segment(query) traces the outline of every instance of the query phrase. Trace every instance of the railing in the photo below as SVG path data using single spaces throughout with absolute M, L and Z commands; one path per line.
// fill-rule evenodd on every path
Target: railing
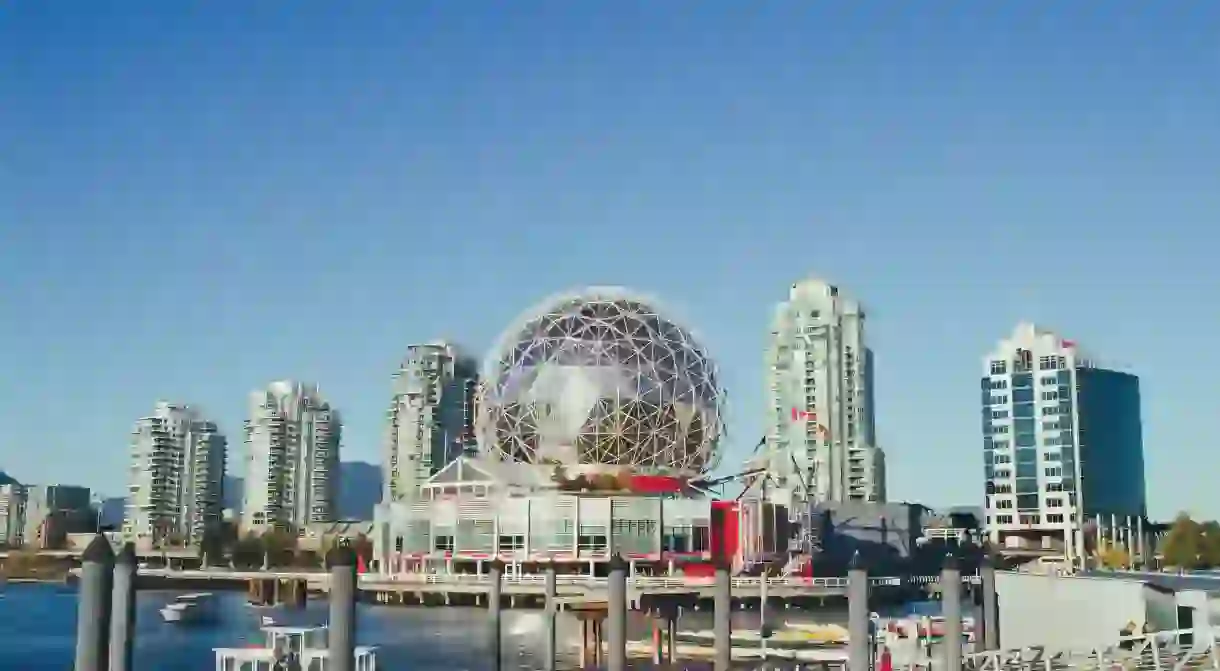
M 1119 638 L 1113 646 L 1083 651 L 1050 651 L 1043 647 L 983 652 L 965 655 L 962 667 L 968 671 L 1061 671 L 1071 669 L 1093 669 L 1101 671 L 1191 671 L 1203 669 L 1220 670 L 1220 653 L 1214 633 L 1206 628 L 1199 630 L 1190 629 L 1158 632 Z
M 319 571 L 243 571 L 219 569 L 197 570 L 150 569 L 140 569 L 142 575 L 192 579 L 222 578 L 239 579 L 327 579 L 329 574 Z M 420 584 L 433 585 L 456 584 L 482 584 L 490 581 L 490 575 L 466 574 L 401 573 L 397 574 L 362 574 L 359 580 L 365 584 Z M 715 580 L 712 576 L 660 577 L 637 576 L 629 579 L 630 586 L 650 589 L 683 588 L 714 585 Z M 771 577 L 765 579 L 768 588 L 815 588 L 845 590 L 850 582 L 844 577 Z M 939 576 L 910 576 L 906 577 L 871 577 L 870 584 L 874 586 L 899 586 L 905 584 L 925 585 L 939 582 Z M 576 575 L 556 575 L 558 584 L 594 587 L 605 587 L 608 582 L 608 578 Z M 509 574 L 502 577 L 502 583 L 508 585 L 544 585 L 544 574 Z M 764 577 L 736 577 L 732 581 L 733 588 L 754 589 L 761 588 Z M 966 583 L 977 583 L 979 576 L 967 575 L 961 579 Z

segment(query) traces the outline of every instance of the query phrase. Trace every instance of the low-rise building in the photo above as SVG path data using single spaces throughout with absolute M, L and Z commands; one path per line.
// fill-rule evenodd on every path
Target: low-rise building
M 57 549 L 63 545 L 68 534 L 97 530 L 97 516 L 92 504 L 90 488 L 57 484 L 44 485 L 26 485 L 25 490 L 22 539 L 25 546 L 35 549 Z

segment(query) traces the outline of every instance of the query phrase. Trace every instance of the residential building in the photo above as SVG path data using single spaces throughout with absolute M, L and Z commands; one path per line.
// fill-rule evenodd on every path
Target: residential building
M 1074 342 L 1029 323 L 1022 323 L 984 359 L 981 382 L 984 471 L 986 495 L 985 528 L 990 541 L 1009 550 L 1038 549 L 1062 553 L 1074 564 L 1081 562 L 1098 537 L 1141 552 L 1146 509 L 1139 379 L 1134 375 L 1101 367 Z
M 865 312 L 861 305 L 833 285 L 818 279 L 805 279 L 790 286 L 789 299 L 776 308 L 767 356 L 768 411 L 765 460 L 770 478 L 761 482 L 770 489 L 765 496 L 779 503 L 810 502 L 885 502 L 885 455 L 875 442 L 873 355 L 865 341 Z
M 22 539 L 24 545 L 35 549 L 55 549 L 62 546 L 67 534 L 96 530 L 96 520 L 89 488 L 69 485 L 25 485 Z
M 151 415 L 137 421 L 132 432 L 130 477 L 123 524 L 123 536 L 143 550 L 161 545 L 198 546 L 208 532 L 218 529 L 221 518 L 224 476 L 227 458 L 227 440 L 214 422 L 208 419 L 194 406 L 160 401 Z
M 14 479 L 0 471 L 0 547 L 20 547 L 23 543 L 23 534 L 25 503 L 25 491 L 23 486 Z
M 327 523 L 335 521 L 342 426 L 340 414 L 322 397 L 318 386 L 286 380 L 273 382 L 267 389 L 250 394 L 249 418 L 245 426 L 246 459 L 242 513 L 242 529 L 257 532 L 277 529 L 297 533 L 311 524 Z
M 416 496 L 424 482 L 455 458 L 474 448 L 474 409 L 478 380 L 478 363 L 451 344 L 439 342 L 409 346 L 405 357 L 394 377 L 393 397 L 388 412 L 388 425 L 385 441 L 383 469 L 384 484 L 383 501 L 388 502 Z

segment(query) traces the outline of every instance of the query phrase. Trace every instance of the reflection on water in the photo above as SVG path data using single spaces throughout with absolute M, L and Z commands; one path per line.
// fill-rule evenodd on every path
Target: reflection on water
M 490 668 L 491 634 L 486 613 L 483 609 L 402 607 L 361 604 L 358 610 L 358 643 L 379 646 L 379 668 L 391 671 L 483 671 Z M 312 601 L 303 609 L 248 607 L 242 593 L 220 593 L 221 625 L 195 628 L 164 624 L 156 611 L 171 600 L 175 592 L 141 592 L 138 599 L 135 662 L 136 669 L 213 670 L 213 647 L 243 647 L 261 642 L 261 616 L 269 615 L 279 624 L 290 626 L 317 626 L 327 621 L 327 604 L 323 601 Z M 4 651 L 0 668 L 27 671 L 59 671 L 72 665 L 76 611 L 75 590 L 61 586 L 9 585 L 0 601 L 0 650 Z M 505 610 L 502 616 L 504 669 L 539 669 L 545 644 L 545 617 L 541 611 Z M 561 614 L 556 630 L 562 669 L 575 667 L 580 625 L 571 615 Z M 773 610 L 768 621 L 841 622 L 846 619 L 842 610 L 802 611 Z M 710 612 L 690 612 L 682 617 L 682 631 L 711 629 Z M 634 612 L 629 620 L 628 635 L 636 640 L 649 638 L 649 622 Z M 734 612 L 734 628 L 758 628 L 758 611 Z M 701 668 L 705 665 L 682 663 L 683 668 Z M 636 662 L 633 668 L 648 668 L 647 664 Z

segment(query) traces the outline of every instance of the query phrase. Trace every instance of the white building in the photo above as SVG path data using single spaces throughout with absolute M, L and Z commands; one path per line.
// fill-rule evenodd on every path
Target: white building
M 990 542 L 1009 550 L 1048 550 L 1065 555 L 1075 565 L 1096 548 L 1098 542 L 1119 544 L 1136 555 L 1143 550 L 1142 523 L 1146 513 L 1139 379 L 1131 374 L 1101 368 L 1074 342 L 1029 323 L 1021 323 L 983 359 L 981 384 L 986 500 L 985 525 Z
M 207 420 L 195 407 L 162 401 L 158 403 L 152 415 L 139 420 L 132 431 L 130 476 L 123 528 L 123 536 L 144 549 L 164 542 L 197 546 L 206 532 L 220 524 L 227 443 L 214 422 Z
M 790 504 L 793 500 L 814 501 L 885 501 L 885 465 L 883 452 L 876 446 L 873 392 L 873 358 L 865 339 L 865 312 L 857 301 L 843 295 L 837 287 L 817 279 L 807 279 L 791 285 L 789 299 L 776 307 L 767 359 L 768 408 L 765 462 L 773 478 L 766 496 L 780 503 Z
M 341 428 L 340 414 L 323 399 L 317 386 L 290 381 L 278 381 L 250 395 L 249 417 L 245 426 L 246 459 L 242 517 L 242 530 L 259 532 L 275 528 L 297 532 L 310 524 L 334 522 L 338 492 Z
M 13 547 L 19 547 L 24 544 L 23 537 L 25 494 L 23 486 L 0 472 L 0 546 Z
M 453 345 L 440 342 L 409 346 L 407 354 L 394 377 L 393 397 L 389 408 L 382 469 L 385 480 L 382 501 L 389 502 L 417 496 L 421 485 L 465 450 L 474 448 L 474 405 L 478 379 L 478 364 L 474 359 L 464 355 Z

